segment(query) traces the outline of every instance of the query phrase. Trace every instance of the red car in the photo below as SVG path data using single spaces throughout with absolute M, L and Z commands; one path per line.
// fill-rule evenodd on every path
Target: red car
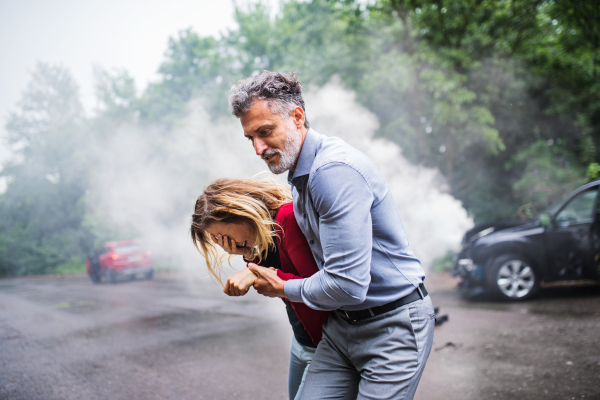
M 128 240 L 124 241 L 105 242 L 99 252 L 91 251 L 86 260 L 86 270 L 92 282 L 99 283 L 103 278 L 108 282 L 113 283 L 120 277 L 125 277 L 132 280 L 137 275 L 142 275 L 147 279 L 153 279 L 153 262 L 150 251 L 143 248 L 140 243 L 134 240 Z

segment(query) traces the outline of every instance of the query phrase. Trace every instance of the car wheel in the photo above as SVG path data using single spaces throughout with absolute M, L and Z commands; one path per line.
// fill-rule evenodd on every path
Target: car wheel
M 116 282 L 116 272 L 109 269 L 106 269 L 105 272 L 105 278 L 107 283 L 111 283 L 112 284 Z
M 147 272 L 145 277 L 146 277 L 147 280 L 152 280 L 153 278 L 153 271 L 148 271 L 150 272 Z
M 488 284 L 493 294 L 500 298 L 513 301 L 524 300 L 532 297 L 539 291 L 539 276 L 535 270 L 528 261 L 521 256 L 512 254 L 513 255 L 504 255 L 495 259 L 491 266 L 488 276 Z

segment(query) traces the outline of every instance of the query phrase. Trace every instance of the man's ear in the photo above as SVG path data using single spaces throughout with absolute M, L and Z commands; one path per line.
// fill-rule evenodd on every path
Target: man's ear
M 305 118 L 304 111 L 300 106 L 296 106 L 291 112 L 291 117 L 292 117 L 297 128 L 305 127 L 304 126 Z

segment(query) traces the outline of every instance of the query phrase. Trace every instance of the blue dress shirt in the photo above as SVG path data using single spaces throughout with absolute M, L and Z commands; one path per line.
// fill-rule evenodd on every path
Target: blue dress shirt
M 310 246 L 319 271 L 309 278 L 286 281 L 284 288 L 287 298 L 293 302 L 302 302 L 312 308 L 320 310 L 331 310 L 340 309 L 352 311 L 379 306 L 410 294 L 426 278 L 420 262 L 411 251 L 399 214 L 387 185 L 371 159 L 339 138 L 327 137 L 309 129 L 303 144 L 295 171 L 289 171 L 288 181 L 291 185 L 296 219 Z

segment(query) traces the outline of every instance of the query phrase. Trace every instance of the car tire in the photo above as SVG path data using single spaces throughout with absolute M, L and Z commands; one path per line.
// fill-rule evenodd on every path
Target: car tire
M 145 278 L 148 280 L 152 280 L 153 278 L 153 271 L 150 271 L 146 273 Z
M 498 257 L 493 261 L 488 271 L 487 278 L 488 286 L 493 296 L 502 300 L 513 301 L 519 301 L 528 299 L 533 297 L 538 293 L 540 285 L 540 275 L 527 259 L 517 254 L 506 254 Z
M 116 281 L 116 272 L 112 270 L 108 269 L 105 270 L 105 275 L 106 281 L 107 283 L 114 284 Z

